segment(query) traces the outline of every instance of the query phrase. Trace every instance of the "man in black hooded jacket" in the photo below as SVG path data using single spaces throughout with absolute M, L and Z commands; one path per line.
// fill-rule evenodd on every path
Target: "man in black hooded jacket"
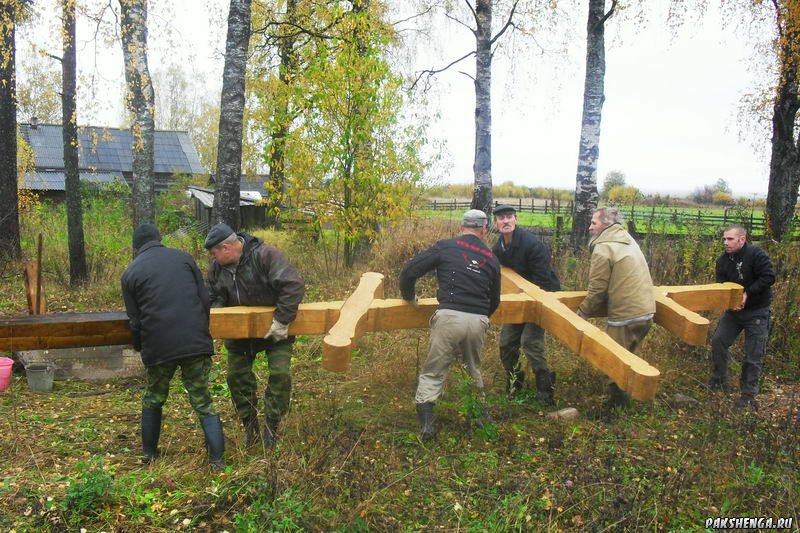
M 200 419 L 205 436 L 210 461 L 215 470 L 223 467 L 224 439 L 221 421 L 214 409 L 208 387 L 208 379 L 214 347 L 209 331 L 210 300 L 202 276 L 193 258 L 185 252 L 165 247 L 161 242 L 161 236 L 154 224 L 142 223 L 135 229 L 133 236 L 134 259 L 123 274 L 121 283 L 134 349 L 140 352 L 145 368 L 147 382 L 142 402 L 141 431 L 145 461 L 150 462 L 159 456 L 158 445 L 161 429 L 162 407 L 167 398 L 170 382 L 176 370 L 180 367 L 183 384 L 189 395 L 189 401 Z
M 759 390 L 759 384 L 770 326 L 770 308 L 772 297 L 772 286 L 775 280 L 775 271 L 770 259 L 762 249 L 746 242 L 746 231 L 741 225 L 732 225 L 723 234 L 725 251 L 716 261 L 716 282 L 736 282 L 744 287 L 741 304 L 724 313 L 711 339 L 712 351 L 712 371 L 708 386 L 713 390 L 727 390 L 729 379 L 728 370 L 729 348 L 744 329 L 746 355 L 741 367 L 740 386 L 741 397 L 735 403 L 737 408 L 756 407 L 755 396 Z

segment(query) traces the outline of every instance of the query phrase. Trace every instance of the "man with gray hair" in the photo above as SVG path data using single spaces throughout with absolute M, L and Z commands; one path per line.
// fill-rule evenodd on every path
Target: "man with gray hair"
M 624 348 L 633 353 L 638 349 L 652 325 L 655 312 L 655 298 L 652 281 L 646 260 L 637 243 L 623 227 L 621 214 L 616 208 L 601 208 L 594 211 L 589 230 L 591 236 L 589 247 L 591 257 L 588 292 L 578 310 L 578 315 L 584 318 L 598 316 L 607 308 L 607 334 Z M 615 383 L 608 379 L 609 399 L 607 403 L 608 415 L 613 416 L 614 409 L 627 407 L 631 398 Z
M 500 299 L 500 263 L 483 241 L 488 232 L 488 217 L 482 210 L 469 210 L 462 216 L 461 236 L 440 241 L 412 258 L 400 274 L 400 288 L 403 299 L 416 306 L 415 284 L 417 279 L 435 268 L 438 282 L 438 308 L 430 320 L 431 332 L 428 355 L 419 377 L 415 400 L 422 440 L 428 441 L 434 438 L 433 408 L 442 391 L 449 367 L 453 363 L 459 361 L 463 363 L 470 377 L 473 388 L 478 390 L 479 400 L 483 397 L 483 382 L 480 370 L 480 355 L 489 325 L 489 316 L 497 309 Z
M 211 228 L 203 244 L 212 257 L 208 273 L 208 278 L 211 307 L 246 306 L 275 306 L 273 322 L 262 338 L 226 340 L 227 356 L 227 379 L 232 401 L 245 429 L 245 446 L 255 444 L 259 439 L 257 380 L 252 368 L 256 355 L 264 350 L 267 358 L 269 374 L 268 383 L 264 396 L 265 408 L 265 426 L 261 439 L 264 447 L 271 448 L 277 443 L 279 422 L 289 409 L 291 390 L 290 362 L 294 336 L 289 335 L 289 325 L 296 317 L 299 305 L 303 298 L 305 287 L 302 277 L 283 252 L 246 233 L 237 233 L 228 225 L 220 223 Z

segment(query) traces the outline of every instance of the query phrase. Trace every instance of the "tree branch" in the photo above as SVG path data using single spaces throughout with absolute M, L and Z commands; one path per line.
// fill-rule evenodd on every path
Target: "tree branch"
M 445 71 L 467 58 L 476 54 L 476 50 L 472 50 L 463 56 L 453 61 L 444 67 L 439 69 L 428 69 L 421 71 L 411 86 L 412 91 L 415 88 L 423 76 L 427 76 L 429 78 L 434 75 Z
M 599 25 L 603 25 L 607 19 L 611 17 L 614 13 L 615 9 L 617 5 L 617 0 L 612 0 L 612 4 L 608 11 L 604 16 L 598 23 Z
M 423 16 L 434 10 L 432 5 L 427 8 L 427 9 L 420 13 L 415 14 L 409 17 L 391 23 L 392 26 L 395 26 Z
M 513 23 L 513 18 L 518 4 L 518 0 L 515 0 L 506 22 L 499 32 L 490 40 L 490 45 L 494 44 L 506 31 L 510 27 L 515 27 Z
M 459 24 L 467 29 L 474 35 L 476 34 L 476 30 L 457 18 L 447 13 L 444 13 L 445 17 Z

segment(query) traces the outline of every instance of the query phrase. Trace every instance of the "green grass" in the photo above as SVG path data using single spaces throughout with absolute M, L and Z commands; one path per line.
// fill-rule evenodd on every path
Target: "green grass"
M 487 432 L 470 424 L 480 405 L 467 393 L 469 385 L 455 368 L 435 412 L 438 440 L 424 445 L 418 438 L 413 399 L 417 368 L 426 356 L 428 333 L 424 330 L 371 333 L 361 339 L 349 373 L 333 375 L 321 369 L 321 336 L 300 336 L 294 350 L 292 408 L 281 427 L 281 439 L 275 451 L 245 450 L 225 380 L 225 351 L 219 343 L 211 374 L 211 390 L 226 431 L 228 469 L 216 475 L 206 467 L 202 431 L 177 377 L 165 408 L 161 444 L 164 456 L 149 467 L 138 460 L 142 379 L 101 382 L 57 381 L 52 394 L 29 393 L 24 376 L 15 374 L 11 389 L 0 394 L 0 531 L 348 531 L 702 531 L 706 516 L 798 516 L 800 427 L 791 417 L 800 393 L 800 335 L 796 329 L 798 286 L 791 274 L 800 263 L 797 244 L 769 248 L 780 274 L 773 309 L 774 323 L 760 411 L 746 416 L 731 409 L 735 395 L 713 394 L 703 390 L 708 371 L 707 348 L 684 346 L 658 326 L 648 335 L 640 355 L 662 372 L 659 393 L 653 402 L 637 402 L 617 420 L 605 424 L 600 418 L 605 393 L 601 374 L 550 338 L 546 355 L 557 373 L 556 408 L 576 407 L 581 416 L 573 421 L 551 421 L 531 390 L 508 400 L 498 354 L 498 327 L 490 328 L 481 362 L 492 421 Z M 336 246 L 329 238 L 325 249 L 289 232 L 276 236 L 301 268 L 309 286 L 307 301 L 345 299 L 365 269 L 386 272 L 386 297 L 397 297 L 397 272 L 414 251 L 453 231 L 452 225 L 421 221 L 392 227 L 391 237 L 378 243 L 371 256 L 353 270 L 332 270 L 325 258 Z M 656 284 L 707 283 L 717 251 L 693 237 L 676 241 L 654 237 L 643 243 Z M 120 308 L 117 272 L 128 259 L 126 249 L 108 249 L 107 265 L 92 287 L 69 292 L 48 271 L 48 296 L 63 309 Z M 554 258 L 566 290 L 584 288 L 588 269 L 587 254 L 566 251 Z M 13 265 L 5 265 L 0 300 L 17 312 L 20 278 Z M 263 388 L 268 376 L 266 360 L 260 355 L 254 367 Z M 676 392 L 693 396 L 699 403 L 677 407 L 671 399 Z M 743 347 L 735 345 L 732 372 L 738 372 Z M 198 235 L 172 243 L 191 250 Z M 432 294 L 433 286 L 427 280 L 419 286 L 423 295 Z M 129 230 L 108 228 L 127 240 Z M 57 214 L 42 213 L 41 225 Z M 60 242 L 58 233 L 44 242 Z

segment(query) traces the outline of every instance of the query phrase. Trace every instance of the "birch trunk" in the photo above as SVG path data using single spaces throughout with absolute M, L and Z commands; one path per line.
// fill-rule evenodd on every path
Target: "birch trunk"
M 127 93 L 126 104 L 133 118 L 131 130 L 133 182 L 132 198 L 134 227 L 143 222 L 153 223 L 155 219 L 154 141 L 154 91 L 147 61 L 147 0 L 119 0 L 121 9 L 121 29 Z
M 75 287 L 86 281 L 87 273 L 84 234 L 82 218 L 81 189 L 79 171 L 76 100 L 76 55 L 75 0 L 63 0 L 62 11 L 62 28 L 63 46 L 62 69 L 62 128 L 64 159 L 68 233 L 68 243 L 70 267 L 70 286 Z
M 598 206 L 597 173 L 602 111 L 604 100 L 605 52 L 604 44 L 605 0 L 590 0 L 587 27 L 587 44 L 583 110 L 576 179 L 572 233 L 572 244 L 575 249 L 586 245 L 588 241 L 588 230 L 593 212 Z
M 4 256 L 14 258 L 21 257 L 18 203 L 17 150 L 17 129 L 15 67 L 15 29 L 17 14 L 17 6 L 12 2 L 0 2 L 0 81 L 0 143 L 0 259 Z
M 219 222 L 224 222 L 238 231 L 240 224 L 240 186 L 242 159 L 243 120 L 245 93 L 246 63 L 250 36 L 251 0 L 231 0 L 230 4 L 220 109 L 216 183 L 214 199 L 214 219 Z
M 476 27 L 475 33 L 476 43 L 476 60 L 475 93 L 476 97 L 475 118 L 475 151 L 473 168 L 474 176 L 474 189 L 471 207 L 490 213 L 493 201 L 491 165 L 491 75 L 492 53 L 491 49 L 492 5 L 492 0 L 477 0 L 475 9 Z

